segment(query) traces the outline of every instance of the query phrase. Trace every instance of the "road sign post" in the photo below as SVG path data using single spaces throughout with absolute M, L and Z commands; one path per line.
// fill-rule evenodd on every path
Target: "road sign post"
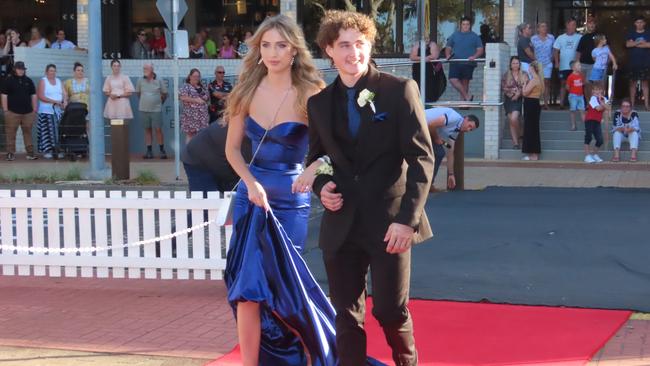
M 157 0 L 156 5 L 168 28 L 172 28 L 172 37 L 173 67 L 173 98 L 174 114 L 175 162 L 175 167 L 176 179 L 180 180 L 180 123 L 179 98 L 178 77 L 179 79 L 177 36 L 178 36 L 178 27 L 188 8 L 185 0 Z

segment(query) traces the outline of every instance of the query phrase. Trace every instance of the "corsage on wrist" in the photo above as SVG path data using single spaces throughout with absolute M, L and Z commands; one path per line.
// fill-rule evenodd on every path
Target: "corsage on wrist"
M 321 162 L 321 165 L 316 169 L 315 174 L 316 176 L 321 175 L 333 175 L 333 168 L 329 156 L 326 155 L 316 159 Z

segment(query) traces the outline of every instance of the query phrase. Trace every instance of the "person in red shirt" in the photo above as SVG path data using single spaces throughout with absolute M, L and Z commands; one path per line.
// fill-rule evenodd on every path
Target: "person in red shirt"
M 588 104 L 585 119 L 585 131 L 584 144 L 585 157 L 584 161 L 587 163 L 599 163 L 603 161 L 599 156 L 598 153 L 600 147 L 603 143 L 603 137 L 601 123 L 603 117 L 603 113 L 609 106 L 606 99 L 603 95 L 603 87 L 601 82 L 596 82 L 592 84 L 592 95 Z M 593 136 L 595 140 L 595 145 L 592 149 L 590 145 Z
M 166 41 L 161 29 L 158 27 L 154 27 L 152 31 L 153 35 L 152 39 L 150 41 L 150 49 L 154 51 L 155 55 L 155 58 L 165 58 Z
M 570 131 L 576 131 L 576 111 L 579 111 L 581 116 L 581 120 L 584 120 L 584 112 L 585 108 L 583 86 L 583 77 L 581 73 L 581 64 L 576 61 L 572 61 L 571 64 L 572 72 L 568 77 L 566 81 L 566 88 L 569 93 L 568 100 L 569 100 L 571 123 Z

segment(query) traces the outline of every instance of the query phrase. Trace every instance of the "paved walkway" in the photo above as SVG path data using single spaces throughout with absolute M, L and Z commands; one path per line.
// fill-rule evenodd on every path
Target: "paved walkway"
M 94 280 L 90 279 L 15 277 L 0 276 L 0 366 L 66 366 L 99 365 L 186 366 L 202 365 L 229 351 L 236 344 L 236 332 L 231 310 L 225 300 L 225 289 L 222 281 Z M 480 160 L 467 160 L 465 169 L 466 189 L 482 189 L 488 186 L 519 186 L 586 187 L 608 186 L 650 189 L 650 164 L 613 163 L 589 165 L 579 163 L 521 162 L 488 162 Z M 650 365 L 650 320 L 641 318 L 629 321 L 595 357 L 589 366 L 633 366 Z M 39 161 L 30 162 L 19 156 L 15 162 L 0 161 L 0 171 L 4 175 L 65 171 L 73 168 L 86 169 L 87 163 Z M 182 186 L 186 184 L 183 171 L 180 181 L 175 180 L 173 161 L 145 161 L 134 159 L 131 169 L 132 177 L 145 170 L 156 174 L 162 183 Z M 436 185 L 444 189 L 446 172 L 443 164 Z
M 231 309 L 225 299 L 226 291 L 222 281 L 99 280 L 95 279 L 18 277 L 0 276 L 0 345 L 32 349 L 37 348 L 107 353 L 121 355 L 126 354 L 180 358 L 198 361 L 186 365 L 203 364 L 230 351 L 236 343 L 236 331 Z M 89 356 L 83 353 L 74 353 L 67 356 L 49 352 L 26 351 L 17 353 L 10 349 L 0 349 L 0 365 L 17 358 L 49 357 L 53 359 L 76 359 Z M 135 357 L 143 365 L 165 365 L 166 358 Z M 107 355 L 95 355 L 91 357 L 97 365 L 112 365 L 117 363 L 105 361 Z M 38 365 L 59 365 L 50 361 Z

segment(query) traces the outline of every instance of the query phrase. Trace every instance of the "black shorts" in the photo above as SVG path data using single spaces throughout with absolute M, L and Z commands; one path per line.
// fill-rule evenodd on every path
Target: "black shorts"
M 474 70 L 476 66 L 475 65 L 471 65 L 455 63 L 451 63 L 449 67 L 449 79 L 472 80 Z

